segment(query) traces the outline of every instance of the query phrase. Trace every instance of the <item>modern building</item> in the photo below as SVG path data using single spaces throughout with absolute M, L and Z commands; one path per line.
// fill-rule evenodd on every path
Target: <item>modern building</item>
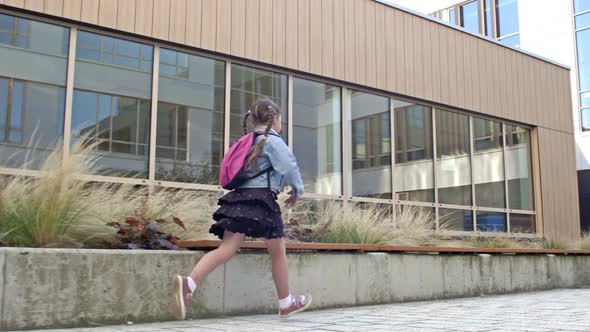
M 552 0 L 490 0 L 456 1 L 444 3 L 445 8 L 439 7 L 432 15 L 445 21 L 459 26 L 470 32 L 487 36 L 503 44 L 537 54 L 563 64 L 571 68 L 572 104 L 574 135 L 576 143 L 576 152 L 581 223 L 583 231 L 590 232 L 590 0 L 570 0 L 566 1 Z
M 434 19 L 374 0 L 26 0 L 0 0 L 0 110 L 2 173 L 39 175 L 39 166 L 57 144 L 63 144 L 65 155 L 82 136 L 99 143 L 98 174 L 90 175 L 91 180 L 221 192 L 216 180 L 221 158 L 232 142 L 242 134 L 242 116 L 257 97 L 273 98 L 283 109 L 284 139 L 297 155 L 307 189 L 306 200 L 339 200 L 345 204 L 376 203 L 393 212 L 396 206 L 412 206 L 432 212 L 438 222 L 461 234 L 506 234 L 512 236 L 579 239 L 580 231 L 569 69 L 558 63 L 504 45 Z

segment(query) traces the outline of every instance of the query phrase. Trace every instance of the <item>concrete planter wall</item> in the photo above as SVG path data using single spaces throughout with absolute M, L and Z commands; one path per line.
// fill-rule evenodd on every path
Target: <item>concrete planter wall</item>
M 169 311 L 171 280 L 177 272 L 188 273 L 204 252 L 33 249 L 2 248 L 0 252 L 0 295 L 1 301 L 0 330 L 54 327 L 65 327 L 115 323 L 158 321 L 173 319 Z M 358 253 L 289 253 L 290 280 L 293 292 L 311 292 L 314 296 L 314 308 L 338 307 L 507 293 L 557 288 L 590 286 L 590 256 L 516 255 L 453 255 Z M 210 275 L 200 287 L 188 314 L 193 318 L 252 313 L 276 313 L 276 298 L 271 276 L 269 256 L 261 253 L 242 253 Z

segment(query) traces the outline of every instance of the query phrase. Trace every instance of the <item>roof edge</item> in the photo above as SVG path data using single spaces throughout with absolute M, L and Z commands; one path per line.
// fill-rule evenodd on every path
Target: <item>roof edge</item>
M 385 0 L 371 0 L 379 3 L 389 7 L 397 9 L 422 18 L 426 19 L 430 21 L 470 35 L 478 38 L 495 44 L 509 49 L 532 57 L 545 62 L 561 67 L 568 70 L 572 69 L 570 66 L 563 64 L 542 56 L 522 49 L 509 46 L 503 44 L 497 41 L 486 36 L 468 31 L 462 27 L 458 26 L 430 16 L 424 14 L 400 5 L 388 2 Z

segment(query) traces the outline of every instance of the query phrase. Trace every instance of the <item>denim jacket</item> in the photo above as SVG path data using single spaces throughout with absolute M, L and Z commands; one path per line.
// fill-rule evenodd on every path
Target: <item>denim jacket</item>
M 257 170 L 252 169 L 247 171 L 247 176 L 252 176 L 260 171 L 272 166 L 271 176 L 270 174 L 271 189 L 276 193 L 280 192 L 284 179 L 286 184 L 296 189 L 298 198 L 304 193 L 304 187 L 296 159 L 283 140 L 278 136 L 274 130 L 270 130 L 274 135 L 268 135 L 262 151 L 257 160 Z M 268 172 L 255 178 L 249 180 L 242 184 L 239 188 L 268 188 Z M 256 139 L 256 143 L 263 139 L 263 135 L 259 135 Z M 264 128 L 256 128 L 256 132 L 264 131 Z

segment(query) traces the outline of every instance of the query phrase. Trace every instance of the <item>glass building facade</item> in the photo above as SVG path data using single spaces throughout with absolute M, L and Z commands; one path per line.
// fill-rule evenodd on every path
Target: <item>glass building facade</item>
M 459 232 L 479 231 L 486 232 L 536 233 L 533 191 L 530 128 L 453 109 L 443 109 L 407 98 L 349 86 L 335 81 L 313 79 L 302 75 L 196 53 L 192 51 L 80 28 L 79 30 L 0 13 L 0 140 L 0 152 L 9 157 L 2 160 L 2 169 L 19 168 L 37 169 L 58 144 L 73 144 L 84 138 L 97 144 L 97 179 L 107 176 L 110 181 L 153 186 L 220 191 L 217 178 L 223 154 L 242 133 L 242 116 L 258 97 L 271 98 L 281 107 L 284 128 L 282 136 L 297 157 L 306 187 L 306 199 L 336 200 L 346 204 L 379 203 L 395 219 L 394 206 L 416 206 L 431 211 L 438 221 Z M 67 71 L 73 71 L 73 78 L 68 82 Z M 468 7 L 462 16 L 467 19 Z
M 462 27 L 466 30 L 472 33 L 484 35 L 497 40 L 502 44 L 513 47 L 520 47 L 520 38 L 519 19 L 518 0 L 476 0 L 474 1 L 467 1 L 441 11 L 443 13 L 442 17 L 448 22 Z

